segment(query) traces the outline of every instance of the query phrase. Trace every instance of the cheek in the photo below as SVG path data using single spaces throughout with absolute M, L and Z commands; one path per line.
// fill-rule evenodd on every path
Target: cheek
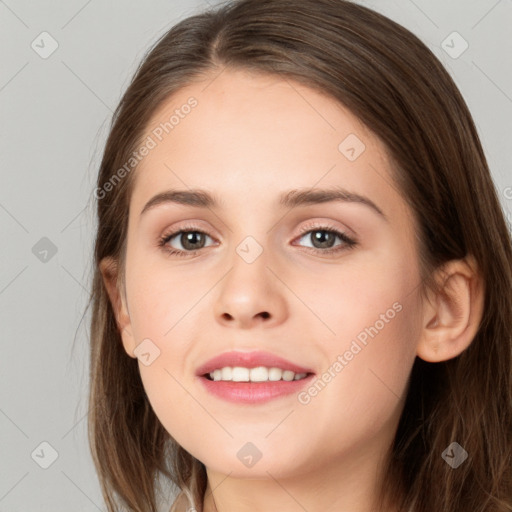
M 341 263 L 326 270 L 309 272 L 299 279 L 295 288 L 307 304 L 331 331 L 332 344 L 336 344 L 341 347 L 360 334 L 363 342 L 365 338 L 371 339 L 371 335 L 364 332 L 372 326 L 376 326 L 378 332 L 389 331 L 388 325 L 394 323 L 394 319 L 405 315 L 400 312 L 415 295 L 419 280 L 418 270 L 415 264 L 414 255 L 406 252 L 399 254 L 392 248 L 394 244 L 390 243 L 377 250 L 365 253 Z M 324 330 L 326 339 L 330 335 Z M 416 307 L 416 302 L 410 308 Z M 370 329 L 374 334 L 376 329 Z
M 154 412 L 166 430 L 181 440 L 190 433 L 191 426 L 196 424 L 191 418 L 204 416 L 204 412 L 199 409 L 191 394 L 190 383 L 193 372 L 190 355 L 192 334 L 197 330 L 197 312 L 194 307 L 212 284 L 206 283 L 202 286 L 190 286 L 190 275 L 185 272 L 171 271 L 162 264 L 154 265 L 139 263 L 133 257 L 131 269 L 127 264 L 127 292 L 131 300 L 129 304 L 131 326 L 136 345 L 145 348 L 143 352 L 149 354 L 148 358 L 140 357 L 138 365 L 143 385 Z
M 406 296 L 402 296 L 400 301 L 391 302 L 396 296 L 392 295 L 375 309 L 368 311 L 359 311 L 359 317 L 365 319 L 360 323 L 351 322 L 349 333 L 331 355 L 330 361 L 339 361 L 338 356 L 342 356 L 342 363 L 336 367 L 338 371 L 328 392 L 330 396 L 325 397 L 325 403 L 341 403 L 344 407 L 327 411 L 319 406 L 318 414 L 325 413 L 325 421 L 331 416 L 331 421 L 341 424 L 353 422 L 367 437 L 376 434 L 382 426 L 400 414 L 406 394 L 408 381 L 416 355 L 416 347 L 419 334 L 418 309 L 416 293 Z
M 294 416 L 297 423 L 314 429 L 316 425 L 322 425 L 315 450 L 320 458 L 346 455 L 348 451 L 360 449 L 371 451 L 387 435 L 393 437 L 404 404 L 408 380 L 415 356 L 414 333 L 414 309 L 408 300 L 403 302 L 403 308 L 383 325 L 375 322 L 374 315 L 366 313 L 366 330 L 353 327 L 351 332 L 358 332 L 353 338 L 349 333 L 339 344 L 333 344 L 328 355 L 330 363 L 300 398 L 300 404 Z M 315 436 L 310 435 L 311 443 L 315 442 Z M 280 441 L 284 444 L 288 441 L 283 437 Z
M 325 363 L 324 373 L 319 378 L 318 386 L 305 396 L 302 403 L 309 401 L 310 413 L 321 421 L 332 422 L 342 425 L 353 422 L 364 429 L 377 429 L 397 411 L 406 390 L 408 378 L 415 358 L 420 325 L 419 280 L 416 267 L 408 256 L 389 253 L 387 258 L 374 259 L 373 263 L 340 270 L 339 276 L 329 280 L 322 293 L 317 295 L 315 306 L 320 316 L 336 335 L 324 335 L 324 343 L 318 346 L 323 352 Z M 328 407 L 329 404 L 340 404 L 340 407 Z
M 130 317 L 134 333 L 139 340 L 148 337 L 154 337 L 165 342 L 173 335 L 174 331 L 182 328 L 182 324 L 193 311 L 194 307 L 213 284 L 213 280 L 205 274 L 200 282 L 188 269 L 178 267 L 174 268 L 161 256 L 155 263 L 149 258 L 133 258 L 131 273 L 127 275 L 127 292 L 131 298 L 129 305 L 130 309 Z

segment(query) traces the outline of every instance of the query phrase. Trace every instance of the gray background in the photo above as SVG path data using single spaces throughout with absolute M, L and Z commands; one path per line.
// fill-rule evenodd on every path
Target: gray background
M 156 39 L 178 21 L 216 3 L 202 0 L 153 0 L 149 2 L 84 0 L 35 2 L 24 0 L 0 1 L 0 138 L 1 150 L 0 227 L 2 240 L 0 252 L 0 330 L 1 341 L 0 430 L 0 512 L 35 511 L 70 512 L 106 510 L 89 452 L 86 425 L 87 406 L 89 314 L 83 318 L 92 272 L 92 251 L 95 223 L 92 191 L 111 115 L 145 51 Z M 448 68 L 465 98 L 474 117 L 507 218 L 512 223 L 512 158 L 511 153 L 512 75 L 511 0 L 394 0 L 362 2 L 402 24 L 421 38 Z M 41 32 L 48 32 L 59 46 L 47 59 L 40 56 L 53 42 Z M 460 55 L 464 42 L 451 35 L 456 30 L 470 46 Z

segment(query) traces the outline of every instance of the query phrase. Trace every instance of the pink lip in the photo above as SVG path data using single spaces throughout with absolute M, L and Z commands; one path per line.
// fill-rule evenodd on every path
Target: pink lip
M 276 367 L 285 370 L 289 370 L 295 373 L 315 373 L 311 370 L 293 363 L 280 357 L 268 352 L 260 351 L 245 352 L 237 351 L 233 351 L 224 353 L 209 360 L 198 368 L 196 372 L 196 376 L 203 376 L 208 374 L 216 369 L 220 369 L 224 367 L 234 367 L 236 366 L 249 368 L 253 368 L 261 366 L 269 367 Z
M 298 392 L 314 378 L 314 372 L 310 369 L 298 365 L 271 353 L 262 351 L 243 352 L 237 351 L 232 351 L 217 356 L 209 360 L 198 368 L 196 373 L 201 383 L 209 393 L 222 399 L 235 403 L 263 403 L 276 398 Z M 249 368 L 254 368 L 259 366 L 274 367 L 299 373 L 304 373 L 308 374 L 304 379 L 289 381 L 243 382 L 229 381 L 212 381 L 205 377 L 216 369 L 220 369 L 227 366 L 232 367 L 239 366 Z
M 201 383 L 207 391 L 216 397 L 232 403 L 259 404 L 288 395 L 298 393 L 315 378 L 314 374 L 309 374 L 305 379 L 290 381 L 244 382 L 224 381 L 212 381 L 202 376 L 198 378 Z

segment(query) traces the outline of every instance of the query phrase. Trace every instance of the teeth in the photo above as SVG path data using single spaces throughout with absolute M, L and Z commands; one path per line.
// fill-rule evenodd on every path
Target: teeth
M 219 370 L 217 371 L 221 374 L 218 380 L 232 380 L 232 368 L 230 367 L 226 367 L 221 370 Z
M 279 369 L 275 367 L 270 368 L 262 367 L 263 366 L 250 369 L 243 367 L 225 367 L 221 369 L 217 369 L 209 374 L 210 378 L 215 381 L 253 382 L 279 381 L 280 380 L 288 381 L 299 380 L 305 378 L 307 374 L 305 373 L 300 373 L 296 374 L 292 371 Z
M 232 381 L 239 382 L 248 381 L 250 376 L 250 372 L 249 369 L 240 367 L 234 367 L 232 370 Z

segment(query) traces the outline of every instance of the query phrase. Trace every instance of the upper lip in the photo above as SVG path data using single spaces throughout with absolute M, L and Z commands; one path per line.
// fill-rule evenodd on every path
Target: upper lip
M 240 367 L 253 368 L 261 366 L 268 367 L 276 367 L 285 370 L 289 370 L 295 373 L 314 373 L 312 370 L 301 366 L 269 352 L 261 351 L 241 352 L 243 351 L 229 351 L 221 354 L 207 361 L 197 368 L 196 375 L 201 376 L 208 374 L 213 371 L 225 367 Z

